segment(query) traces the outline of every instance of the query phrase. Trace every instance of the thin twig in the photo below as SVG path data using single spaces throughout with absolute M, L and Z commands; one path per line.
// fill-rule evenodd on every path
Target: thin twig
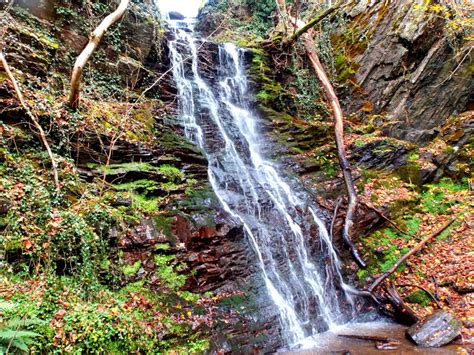
M 381 217 L 385 220 L 390 224 L 391 224 L 393 228 L 394 228 L 398 231 L 403 234 L 414 238 L 419 239 L 416 235 L 409 233 L 403 230 L 393 221 L 386 216 L 385 215 L 384 213 L 375 207 L 364 202 L 360 202 L 364 205 L 375 212 Z
M 334 230 L 334 226 L 338 211 L 339 208 L 342 201 L 342 200 L 340 197 L 337 201 L 334 209 L 332 221 L 330 227 L 330 235 L 331 241 L 333 240 Z
M 46 135 L 43 129 L 39 123 L 37 118 L 34 113 L 30 110 L 25 101 L 19 86 L 16 80 L 11 71 L 7 61 L 3 53 L 0 52 L 0 61 L 2 64 L 4 69 L 12 83 L 15 91 L 20 102 L 23 108 L 39 132 L 40 138 L 42 142 L 46 149 L 52 164 L 53 175 L 56 188 L 56 192 L 60 193 L 60 187 L 57 166 L 57 164 L 49 144 L 47 140 Z

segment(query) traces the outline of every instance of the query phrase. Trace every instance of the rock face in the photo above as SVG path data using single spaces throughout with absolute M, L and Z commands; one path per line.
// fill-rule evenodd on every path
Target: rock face
M 460 335 L 461 326 L 461 322 L 451 314 L 443 310 L 440 310 L 422 320 L 419 321 L 407 330 L 407 334 L 411 340 L 412 340 L 418 345 L 424 347 L 439 347 L 448 344 L 455 338 Z
M 352 17 L 351 24 L 345 31 L 355 33 L 365 33 L 358 41 L 365 44 L 353 44 L 352 50 L 359 53 L 352 58 L 356 64 L 354 78 L 358 88 L 354 91 L 347 111 L 359 114 L 365 110 L 367 115 L 378 114 L 386 114 L 385 133 L 394 137 L 424 144 L 439 134 L 438 127 L 443 125 L 450 115 L 465 111 L 473 100 L 474 84 L 471 65 L 474 56 L 469 48 L 473 45 L 463 39 L 463 35 L 449 33 L 444 20 L 435 13 L 423 7 L 424 1 L 408 1 L 400 0 L 387 2 L 381 1 L 361 2 L 348 15 Z

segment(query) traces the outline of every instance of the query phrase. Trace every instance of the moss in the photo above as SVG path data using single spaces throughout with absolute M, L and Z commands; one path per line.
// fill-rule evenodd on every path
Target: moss
M 419 304 L 423 306 L 428 306 L 430 303 L 431 299 L 427 293 L 425 291 L 421 290 L 416 290 L 407 296 L 405 299 L 407 302 L 412 303 Z
M 186 275 L 178 274 L 181 268 L 185 268 L 185 265 L 180 263 L 176 264 L 174 263 L 175 259 L 175 255 L 166 255 L 156 254 L 154 257 L 154 262 L 156 266 L 156 271 L 158 276 L 164 285 L 168 288 L 172 290 L 177 290 L 183 287 L 186 281 L 187 277 Z
M 148 197 L 144 195 L 140 194 L 131 194 L 132 200 L 132 206 L 143 212 L 152 214 L 158 212 L 159 210 L 158 204 L 161 202 L 161 199 L 156 197 Z
M 24 23 L 17 22 L 19 25 L 14 28 L 19 33 L 28 37 L 32 39 L 43 46 L 43 48 L 49 50 L 53 52 L 57 50 L 60 46 L 60 42 L 49 33 L 43 23 L 39 22 L 39 20 L 34 16 L 30 14 L 27 10 L 20 7 L 14 7 L 13 10 L 16 19 L 22 19 Z
M 152 191 L 157 189 L 157 184 L 156 182 L 152 180 L 143 179 L 141 180 L 136 180 L 131 182 L 119 184 L 114 184 L 114 188 L 119 191 Z
M 157 170 L 162 174 L 171 182 L 180 182 L 185 178 L 184 173 L 174 166 L 167 164 L 165 164 L 160 166 Z
M 213 190 L 209 185 L 205 185 L 198 188 L 192 188 L 187 190 L 186 197 L 182 198 L 176 202 L 180 209 L 187 210 L 206 210 L 213 206 L 217 204 L 217 199 Z
M 141 261 L 139 260 L 132 265 L 125 265 L 122 269 L 123 274 L 126 276 L 131 276 L 136 274 L 140 268 L 141 266 Z
M 408 183 L 413 184 L 417 186 L 421 186 L 423 184 L 423 180 L 421 174 L 421 170 L 420 165 L 419 165 L 415 163 L 411 163 L 400 167 L 397 170 L 398 175 L 400 176 L 402 180 Z
M 268 60 L 264 51 L 260 50 L 254 50 L 254 55 L 252 59 L 252 64 L 250 70 L 251 74 L 256 80 L 259 86 L 260 90 L 257 94 L 257 97 L 261 103 L 268 104 L 272 101 L 278 99 L 282 93 L 283 88 L 282 88 L 281 84 L 274 79 L 273 76 L 274 71 L 270 68 L 268 64 Z

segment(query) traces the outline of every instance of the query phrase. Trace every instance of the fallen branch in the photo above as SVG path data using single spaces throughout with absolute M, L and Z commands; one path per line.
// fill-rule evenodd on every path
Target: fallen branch
M 346 153 L 344 143 L 343 120 L 343 115 L 341 107 L 332 85 L 328 78 L 316 52 L 316 45 L 313 39 L 311 31 L 304 34 L 304 40 L 306 49 L 308 56 L 326 94 L 328 100 L 333 110 L 333 116 L 335 132 L 335 137 L 338 156 L 346 187 L 348 198 L 348 204 L 346 216 L 342 234 L 343 240 L 350 249 L 352 256 L 360 267 L 365 268 L 366 264 L 359 254 L 351 238 L 351 231 L 353 224 L 353 220 L 357 204 L 357 194 L 355 188 L 349 163 L 346 157 Z
M 287 43 L 291 43 L 295 41 L 300 37 L 319 23 L 324 19 L 340 8 L 343 5 L 344 1 L 339 1 L 339 2 L 324 11 L 316 17 L 308 22 L 303 26 L 298 29 L 287 41 Z
M 38 131 L 41 140 L 47 151 L 49 157 L 51 161 L 53 173 L 54 181 L 56 188 L 57 193 L 60 191 L 60 187 L 56 161 L 54 157 L 51 149 L 46 137 L 46 135 L 37 118 L 29 108 L 26 103 L 23 97 L 22 93 L 18 84 L 9 66 L 3 53 L 0 52 L 0 61 L 7 75 L 12 83 L 17 96 L 23 108 L 31 120 Z
M 405 304 L 405 303 L 397 291 L 395 286 L 392 284 L 386 288 L 387 295 L 386 296 L 387 301 L 392 305 L 394 311 L 390 311 L 386 309 L 382 309 L 384 311 L 400 321 L 405 324 L 410 325 L 416 323 L 419 319 L 419 318 L 412 308 Z
M 72 73 L 71 80 L 71 89 L 68 102 L 70 107 L 74 109 L 78 108 L 80 92 L 80 86 L 83 69 L 96 49 L 108 28 L 119 20 L 124 14 L 130 0 L 121 0 L 120 4 L 114 12 L 108 15 L 90 35 L 88 43 L 76 60 Z
M 387 342 L 396 341 L 395 339 L 387 337 L 379 336 L 371 336 L 352 334 L 338 334 L 338 337 L 343 337 L 353 339 L 363 340 L 367 341 L 380 342 Z
M 453 223 L 456 219 L 455 217 L 444 224 L 437 230 L 423 239 L 414 247 L 408 252 L 401 257 L 390 269 L 375 280 L 367 290 L 372 293 L 374 289 L 379 286 L 382 281 L 384 280 L 394 272 L 410 257 L 414 254 L 420 251 L 426 244 L 437 236 L 441 233 Z

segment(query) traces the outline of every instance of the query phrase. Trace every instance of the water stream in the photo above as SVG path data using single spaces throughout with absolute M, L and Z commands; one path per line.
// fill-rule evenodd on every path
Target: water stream
M 262 119 L 250 105 L 249 98 L 252 94 L 245 70 L 244 51 L 231 43 L 219 45 L 218 62 L 212 80 L 203 75 L 200 59 L 200 51 L 204 40 L 197 37 L 192 30 L 192 21 L 168 21 L 173 39 L 169 41 L 170 57 L 178 93 L 179 111 L 178 118 L 188 138 L 202 149 L 208 160 L 208 176 L 218 200 L 226 212 L 238 223 L 242 225 L 252 246 L 269 296 L 278 310 L 284 341 L 289 346 L 324 329 L 330 329 L 346 321 L 341 306 L 342 302 L 351 304 L 351 300 L 343 291 L 344 285 L 340 271 L 340 262 L 318 208 L 312 202 L 315 198 L 297 186 L 282 174 L 278 165 L 266 158 L 263 152 L 267 147 L 258 126 Z M 311 229 L 316 229 L 319 240 L 318 259 L 310 251 Z

